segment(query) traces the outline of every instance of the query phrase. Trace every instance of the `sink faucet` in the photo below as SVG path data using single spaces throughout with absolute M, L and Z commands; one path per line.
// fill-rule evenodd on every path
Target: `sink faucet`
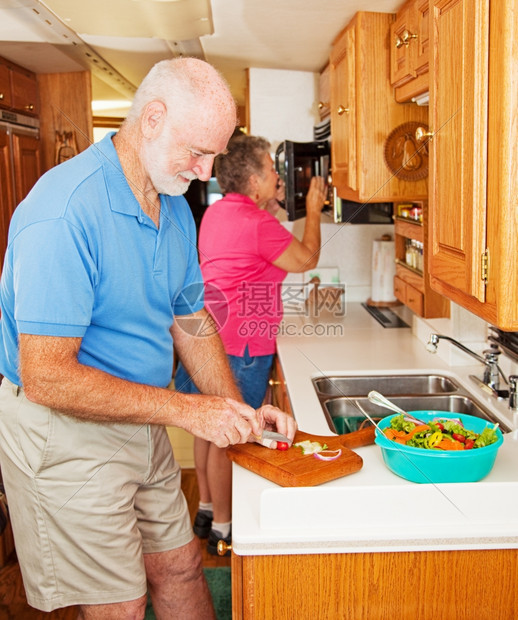
M 472 351 L 461 343 L 450 337 L 432 333 L 426 346 L 427 350 L 432 353 L 436 353 L 439 340 L 442 339 L 447 340 L 478 361 L 485 365 L 485 369 L 482 381 L 496 393 L 499 389 L 500 385 L 500 376 L 506 385 L 508 382 L 498 363 L 498 358 L 500 351 L 496 348 L 489 349 L 482 352 L 484 357 Z

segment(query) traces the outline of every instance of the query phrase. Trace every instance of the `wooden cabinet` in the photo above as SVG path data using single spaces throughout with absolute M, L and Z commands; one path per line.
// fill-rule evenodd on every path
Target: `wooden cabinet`
M 0 107 L 6 108 L 29 115 L 37 116 L 39 112 L 39 99 L 37 79 L 35 74 L 4 59 L 0 58 Z
M 385 162 L 384 154 L 385 142 L 389 134 L 397 127 L 409 121 L 428 123 L 428 110 L 412 103 L 400 104 L 395 101 L 391 84 L 389 67 L 390 61 L 389 44 L 391 24 L 395 18 L 392 14 L 359 12 L 334 41 L 330 59 L 332 159 L 333 184 L 341 198 L 358 202 L 390 202 L 402 199 L 426 199 L 428 187 L 427 178 L 416 181 L 404 181 L 390 171 Z
M 416 314 L 425 318 L 449 317 L 449 301 L 431 288 L 429 275 L 427 267 L 427 231 L 428 209 L 426 201 L 418 204 L 422 210 L 422 222 L 395 216 L 395 237 L 396 273 L 394 280 L 394 293 L 398 300 L 405 304 Z M 413 260 L 416 254 L 420 257 L 420 260 Z
M 56 164 L 56 139 L 58 133 L 69 132 L 73 134 L 79 151 L 86 149 L 91 144 L 93 137 L 91 102 L 91 84 L 90 73 L 86 71 L 50 74 L 39 74 L 37 81 L 31 73 L 0 58 L 0 95 L 5 92 L 6 96 L 0 103 L 0 107 L 22 112 L 26 115 L 39 113 L 39 106 L 27 110 L 34 98 L 34 93 L 40 93 L 45 104 L 39 116 L 40 130 L 36 130 L 6 124 L 0 125 L 0 261 L 3 261 L 7 240 L 8 227 L 13 212 L 18 203 L 24 198 L 42 173 Z
M 90 73 L 86 71 L 61 73 L 45 74 L 38 74 L 38 86 L 41 98 L 45 105 L 41 108 L 40 121 L 40 134 L 42 142 L 42 167 L 44 172 L 56 165 L 56 143 L 57 133 L 71 133 L 74 137 L 73 143 L 77 145 L 78 152 L 82 152 L 93 143 L 93 129 L 91 103 L 92 98 Z
M 237 620 L 291 620 L 295 618 L 307 618 L 353 620 L 368 620 L 390 618 L 401 620 L 435 620 L 439 619 L 460 620 L 507 620 L 518 617 L 518 596 L 516 586 L 518 575 L 518 551 L 514 549 L 496 550 L 417 552 L 356 553 L 344 554 L 239 556 L 232 553 L 232 619 Z
M 0 267 L 1 267 L 7 245 L 7 239 L 9 223 L 16 206 L 28 193 L 41 174 L 41 155 L 40 142 L 37 132 L 18 127 L 0 125 Z
M 430 63 L 430 126 L 433 136 L 430 142 L 430 212 L 429 269 L 433 288 L 488 322 L 505 330 L 518 330 L 518 210 L 516 206 L 518 191 L 518 125 L 515 118 L 518 105 L 518 24 L 518 0 L 431 0 L 433 47 Z
M 7 107 L 11 107 L 11 97 L 10 70 L 8 66 L 0 62 L 0 106 Z
M 15 201 L 16 205 L 23 200 L 41 175 L 40 139 L 35 133 L 26 134 L 23 130 L 14 130 L 12 134 L 13 146 Z
M 429 87 L 428 75 L 429 69 L 429 0 L 408 0 L 398 12 L 395 20 L 391 26 L 391 68 L 391 83 L 395 88 L 395 97 L 397 102 L 405 102 L 427 91 Z
M 270 383 L 272 391 L 272 404 L 277 407 L 293 416 L 291 405 L 287 391 L 286 383 L 280 362 L 277 356 L 275 356 Z
M 324 69 L 319 76 L 319 96 L 318 109 L 320 120 L 323 120 L 329 117 L 330 111 L 330 77 L 329 79 L 330 69 L 328 64 Z
M 13 207 L 15 203 L 14 194 L 13 167 L 11 141 L 10 137 L 5 128 L 0 125 L 0 268 L 3 263 L 4 256 L 7 245 L 8 224 Z

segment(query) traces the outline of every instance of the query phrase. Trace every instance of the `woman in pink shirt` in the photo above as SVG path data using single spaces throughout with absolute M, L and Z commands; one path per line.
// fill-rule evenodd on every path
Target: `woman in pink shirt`
M 215 162 L 216 176 L 225 197 L 209 206 L 202 219 L 199 237 L 199 255 L 205 287 L 205 305 L 214 319 L 244 401 L 254 408 L 260 407 L 265 396 L 275 348 L 275 341 L 282 315 L 281 286 L 287 272 L 304 272 L 317 266 L 320 248 L 320 215 L 325 199 L 325 180 L 319 176 L 312 179 L 306 202 L 307 213 L 302 242 L 294 237 L 269 211 L 284 196 L 270 153 L 270 143 L 263 138 L 241 135 L 230 141 L 226 153 L 217 157 Z M 216 555 L 218 539 L 230 540 L 231 518 L 231 463 L 223 450 L 199 438 L 194 439 L 195 464 L 200 494 L 200 507 L 194 523 L 194 531 L 201 538 L 208 538 L 208 552 Z M 175 385 L 179 391 L 195 393 L 196 376 L 189 377 L 180 362 L 175 377 Z

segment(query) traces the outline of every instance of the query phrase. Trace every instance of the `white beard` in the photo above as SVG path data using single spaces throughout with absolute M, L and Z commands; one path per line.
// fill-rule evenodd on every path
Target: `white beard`
M 172 196 L 179 196 L 184 194 L 189 187 L 191 181 L 197 178 L 195 174 L 187 171 L 179 173 L 172 177 L 163 171 L 158 169 L 149 169 L 149 175 L 154 187 L 159 194 L 164 194 Z M 188 181 L 184 181 L 184 179 L 179 177 L 183 177 L 189 179 Z
M 170 139 L 163 134 L 158 139 L 150 143 L 143 143 L 141 155 L 143 164 L 157 193 L 173 196 L 183 195 L 187 190 L 191 181 L 198 177 L 193 171 L 186 171 L 178 172 L 173 176 L 167 170 L 169 162 L 168 159 L 170 151 Z

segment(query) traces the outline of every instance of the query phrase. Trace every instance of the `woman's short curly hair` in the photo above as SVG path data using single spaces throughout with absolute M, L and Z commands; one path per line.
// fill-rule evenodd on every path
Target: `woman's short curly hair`
M 264 155 L 268 153 L 271 145 L 265 138 L 242 134 L 231 139 L 228 144 L 226 153 L 217 156 L 215 160 L 215 171 L 218 183 L 224 193 L 236 193 L 248 195 L 250 177 L 254 174 L 262 175 L 264 163 Z

